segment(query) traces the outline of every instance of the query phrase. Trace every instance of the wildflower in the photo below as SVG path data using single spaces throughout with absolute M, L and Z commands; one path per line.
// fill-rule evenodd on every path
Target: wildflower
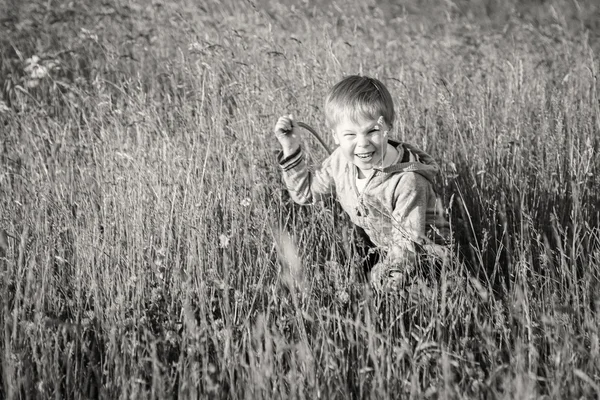
M 78 36 L 79 36 L 80 39 L 87 40 L 98 41 L 98 36 L 89 30 L 84 28 L 81 28 L 81 30 Z
M 34 88 L 38 86 L 41 80 L 49 76 L 49 71 L 57 66 L 56 62 L 52 61 L 48 61 L 42 64 L 40 59 L 37 55 L 33 55 L 33 56 L 25 60 L 25 66 L 24 71 L 27 75 L 27 79 L 25 81 L 25 86 L 28 88 Z
M 338 290 L 336 293 L 337 300 L 342 304 L 347 304 L 349 301 L 349 295 L 347 291 L 345 290 Z
M 30 76 L 35 79 L 41 79 L 45 78 L 48 74 L 48 68 L 47 68 L 43 65 L 37 65 L 32 68 Z
M 219 247 L 222 248 L 226 248 L 228 247 L 230 242 L 230 238 L 224 234 L 221 234 L 219 237 Z
M 193 42 L 195 43 L 190 43 L 188 46 L 188 51 L 193 52 L 201 52 L 202 50 L 202 46 L 197 42 Z
M 234 300 L 236 304 L 241 304 L 241 303 L 243 300 L 243 295 L 239 290 L 235 290 L 234 295 Z
M 246 198 L 242 200 L 241 200 L 240 204 L 242 207 L 246 207 L 250 206 L 251 203 L 251 199 L 247 197 L 248 198 Z
M 33 56 L 25 60 L 25 63 L 27 66 L 32 65 L 36 65 L 39 63 L 40 59 L 37 55 L 33 55 Z M 27 68 L 26 69 L 27 71 Z
M 37 55 L 33 55 L 33 56 L 25 60 L 25 66 L 24 70 L 29 76 L 32 80 L 38 79 L 42 79 L 48 75 L 48 68 L 41 64 L 40 63 L 40 59 Z

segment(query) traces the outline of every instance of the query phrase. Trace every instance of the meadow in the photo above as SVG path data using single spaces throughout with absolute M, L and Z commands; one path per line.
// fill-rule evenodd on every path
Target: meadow
M 600 105 L 599 101 L 600 7 L 595 0 L 465 0 L 345 1 L 193 0 L 4 1 L 0 12 L 0 398 L 112 399 L 215 398 L 248 399 L 274 398 L 549 399 L 600 398 Z M 345 75 L 360 73 L 380 78 L 396 100 L 397 120 L 391 137 L 418 145 L 436 158 L 442 168 L 437 188 L 445 203 L 454 232 L 454 255 L 426 285 L 409 285 L 394 295 L 374 293 L 359 275 L 348 221 L 333 201 L 303 208 L 290 202 L 275 157 L 278 147 L 272 131 L 278 116 L 288 113 L 316 128 L 331 146 L 322 111 L 326 90 Z M 302 132 L 303 144 L 314 164 L 327 154 L 310 133 Z

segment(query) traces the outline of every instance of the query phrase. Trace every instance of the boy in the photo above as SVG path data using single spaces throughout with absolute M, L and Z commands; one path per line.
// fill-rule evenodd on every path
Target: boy
M 309 204 L 327 195 L 337 194 L 337 198 L 353 223 L 364 230 L 368 237 L 386 256 L 384 260 L 376 264 L 371 271 L 371 282 L 377 290 L 398 286 L 403 273 L 414 270 L 422 253 L 439 253 L 443 247 L 436 246 L 436 242 L 442 242 L 448 226 L 431 183 L 439 169 L 432 157 L 413 146 L 387 139 L 395 118 L 393 101 L 387 88 L 377 79 L 358 76 L 348 76 L 336 84 L 329 92 L 325 101 L 326 122 L 338 147 L 317 169 L 309 170 L 296 135 L 297 129 L 291 116 L 281 116 L 274 127 L 275 134 L 282 147 L 278 159 L 288 191 L 297 204 Z

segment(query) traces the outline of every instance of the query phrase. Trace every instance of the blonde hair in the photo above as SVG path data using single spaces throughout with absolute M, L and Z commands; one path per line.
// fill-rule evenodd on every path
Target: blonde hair
M 383 115 L 385 122 L 392 127 L 395 118 L 393 101 L 391 95 L 383 83 L 376 79 L 364 76 L 353 75 L 345 78 L 340 81 L 331 88 L 325 100 L 325 114 L 328 127 L 332 129 L 345 118 L 349 118 L 354 122 L 358 122 L 359 118 L 376 120 Z

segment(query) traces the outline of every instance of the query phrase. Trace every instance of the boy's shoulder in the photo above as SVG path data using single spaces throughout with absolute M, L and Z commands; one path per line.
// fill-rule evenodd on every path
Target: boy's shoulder
M 436 185 L 436 178 L 439 172 L 438 165 L 432 156 L 411 144 L 400 142 L 390 140 L 390 143 L 395 147 L 399 154 L 397 162 L 382 170 L 389 178 L 397 183 L 401 181 L 406 184 L 410 182 L 424 184 L 424 179 L 434 186 Z
M 397 162 L 383 169 L 383 172 L 389 173 L 400 172 L 430 172 L 437 173 L 439 169 L 438 165 L 434 158 L 430 155 L 412 144 L 390 141 L 390 143 L 395 147 L 399 154 Z

